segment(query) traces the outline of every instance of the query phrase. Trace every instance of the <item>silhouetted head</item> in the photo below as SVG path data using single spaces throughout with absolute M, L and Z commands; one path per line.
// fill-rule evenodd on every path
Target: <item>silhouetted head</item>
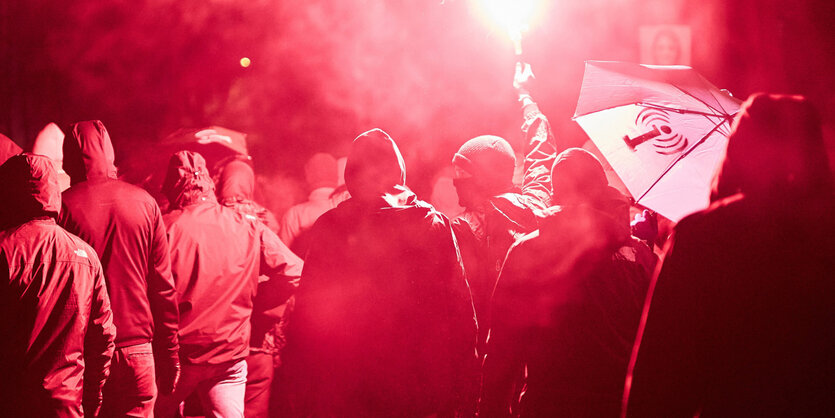
M 338 180 L 338 171 L 336 159 L 331 155 L 327 153 L 316 153 L 308 160 L 304 167 L 305 173 L 305 178 L 311 190 L 323 187 L 336 187 Z
M 497 136 L 483 135 L 469 140 L 462 145 L 452 159 L 455 170 L 454 182 L 461 206 L 471 207 L 490 197 L 511 191 L 513 187 L 513 176 L 515 161 L 513 149 L 507 141 Z
M 389 135 L 380 129 L 373 129 L 359 135 L 353 142 L 346 164 L 345 173 L 345 180 L 347 188 L 352 197 L 361 200 L 369 200 L 381 197 L 388 193 L 394 194 L 399 192 L 398 188 L 405 187 L 405 164 L 397 146 Z
M 733 124 L 724 161 L 716 176 L 712 200 L 718 200 L 742 192 L 746 197 L 784 199 L 813 196 L 833 193 L 832 181 L 822 134 L 820 118 L 812 105 L 803 96 L 773 95 L 759 93 L 751 96 L 743 105 Z
M 603 193 L 609 184 L 601 163 L 592 153 L 580 148 L 569 148 L 559 154 L 556 159 L 552 168 L 551 177 L 553 194 L 552 203 L 559 205 L 568 205 L 590 200 Z
M 247 161 L 238 160 L 234 160 L 223 166 L 217 186 L 218 192 L 218 199 L 222 201 L 227 200 L 252 200 L 254 195 L 255 187 L 255 174 L 253 168 Z
M 61 198 L 57 172 L 52 161 L 49 157 L 27 153 L 13 156 L 0 166 L 0 223 L 3 229 L 26 222 L 39 217 L 57 217 L 61 206 Z
M 173 209 L 180 209 L 199 202 L 209 200 L 216 200 L 214 194 L 214 185 L 207 169 L 205 159 L 198 153 L 191 151 L 178 151 L 171 157 L 161 192 L 167 197 Z
M 73 185 L 83 181 L 94 178 L 116 178 L 115 155 L 111 140 L 107 131 L 102 122 L 98 120 L 77 122 L 70 126 L 70 135 L 63 141 L 63 163 L 64 169 L 70 177 Z

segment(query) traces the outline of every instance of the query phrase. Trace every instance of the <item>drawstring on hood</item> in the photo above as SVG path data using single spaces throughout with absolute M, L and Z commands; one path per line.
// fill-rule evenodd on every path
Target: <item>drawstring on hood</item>
M 71 135 L 64 140 L 63 147 L 64 170 L 70 175 L 72 185 L 88 180 L 99 178 L 117 178 L 117 171 L 114 163 L 115 155 L 111 140 L 107 131 L 102 122 L 98 120 L 77 122 L 70 126 Z
M 177 151 L 170 159 L 166 177 L 163 183 L 162 192 L 168 199 L 172 209 L 181 209 L 187 206 L 207 200 L 216 201 L 214 193 L 214 185 L 207 169 L 205 159 L 198 153 L 191 151 Z
M 49 157 L 27 153 L 22 153 L 9 158 L 0 168 L 0 221 L 3 229 L 20 224 L 39 217 L 48 217 L 57 218 L 61 205 L 61 199 L 57 173 L 53 163 Z
M 383 131 L 375 128 L 361 134 L 354 140 L 346 163 L 345 174 L 346 185 L 351 196 L 356 199 L 366 201 L 383 197 L 388 194 L 399 194 L 405 189 L 405 164 L 397 146 L 389 135 Z

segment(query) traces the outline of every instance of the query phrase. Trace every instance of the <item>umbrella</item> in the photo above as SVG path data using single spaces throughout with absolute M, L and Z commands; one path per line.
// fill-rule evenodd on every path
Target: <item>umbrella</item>
M 621 179 L 637 204 L 653 210 L 676 223 L 686 215 L 708 207 L 712 177 L 724 154 L 733 116 L 740 108 L 740 101 L 717 88 L 691 68 L 684 66 L 653 66 L 619 62 L 587 61 L 574 119 L 585 131 Z
M 231 158 L 248 155 L 246 140 L 246 134 L 218 126 L 210 126 L 205 128 L 195 129 L 181 129 L 171 134 L 162 141 L 164 145 L 173 146 L 178 149 L 185 149 L 198 152 L 205 158 L 209 167 L 215 169 Z

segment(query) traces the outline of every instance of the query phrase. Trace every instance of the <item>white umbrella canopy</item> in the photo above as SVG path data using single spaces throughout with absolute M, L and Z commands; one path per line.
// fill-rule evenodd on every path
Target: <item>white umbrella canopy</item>
M 717 88 L 688 66 L 653 66 L 619 62 L 588 61 L 574 118 L 589 136 L 626 186 L 636 203 L 653 210 L 676 223 L 686 215 L 708 207 L 713 174 L 724 155 L 732 119 L 740 106 L 740 101 Z

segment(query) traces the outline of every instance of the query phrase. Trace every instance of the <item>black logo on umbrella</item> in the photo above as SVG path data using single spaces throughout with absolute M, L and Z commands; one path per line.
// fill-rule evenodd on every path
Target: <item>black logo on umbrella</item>
M 676 133 L 671 126 L 669 114 L 665 111 L 653 108 L 645 108 L 638 115 L 636 119 L 636 126 L 643 129 L 645 133 L 631 139 L 627 134 L 623 139 L 633 152 L 637 146 L 651 140 L 651 142 L 657 153 L 665 155 L 677 154 L 687 149 L 689 143 L 688 139 L 679 133 Z

